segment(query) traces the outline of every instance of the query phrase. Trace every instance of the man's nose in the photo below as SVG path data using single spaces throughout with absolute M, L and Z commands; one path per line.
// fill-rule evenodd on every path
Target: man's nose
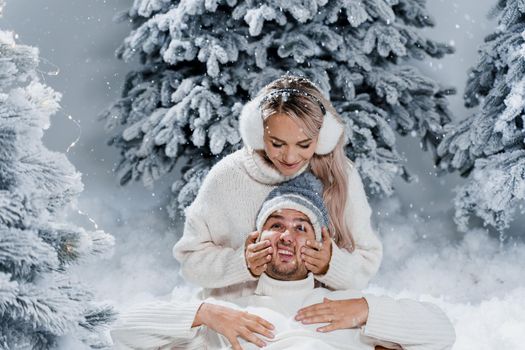
M 280 238 L 281 242 L 285 243 L 290 244 L 293 242 L 293 238 L 289 230 L 287 230 L 282 233 L 281 234 L 279 238 Z

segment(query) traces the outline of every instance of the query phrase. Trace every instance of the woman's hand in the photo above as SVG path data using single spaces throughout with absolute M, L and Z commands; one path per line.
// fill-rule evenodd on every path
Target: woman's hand
M 275 327 L 270 323 L 262 318 L 247 312 L 236 310 L 223 306 L 207 303 L 203 303 L 197 312 L 192 327 L 204 325 L 227 338 L 234 350 L 243 350 L 237 338 L 240 337 L 253 344 L 259 347 L 267 346 L 265 342 L 255 335 L 255 333 L 262 335 L 268 338 L 274 338 L 272 331 Z
M 366 324 L 368 317 L 368 304 L 364 298 L 339 300 L 331 300 L 325 297 L 323 302 L 306 307 L 299 310 L 295 318 L 297 321 L 301 321 L 303 324 L 328 323 L 328 325 L 316 329 L 321 332 L 329 332 L 338 329 L 355 328 Z
M 260 232 L 254 231 L 248 235 L 248 237 L 245 242 L 245 257 L 248 268 L 253 276 L 257 277 L 261 275 L 266 270 L 268 262 L 270 262 L 272 255 L 273 249 L 272 249 L 270 241 L 266 240 L 263 240 L 257 243 L 256 242 Z
M 322 229 L 322 242 L 307 240 L 306 245 L 301 248 L 301 257 L 305 263 L 306 268 L 310 271 L 317 275 L 321 275 L 325 274 L 328 270 L 332 252 L 332 241 L 329 234 L 327 229 L 324 226 Z

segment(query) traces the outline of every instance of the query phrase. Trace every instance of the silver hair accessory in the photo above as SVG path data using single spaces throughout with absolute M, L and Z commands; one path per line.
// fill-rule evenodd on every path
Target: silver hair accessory
M 302 94 L 310 97 L 317 101 L 324 115 L 323 123 L 319 132 L 317 145 L 315 153 L 319 155 L 323 155 L 331 153 L 336 146 L 344 130 L 343 124 L 334 117 L 324 106 L 319 99 L 307 92 L 302 90 L 291 88 L 286 88 L 273 91 L 265 95 L 259 95 L 244 105 L 239 118 L 239 129 L 244 145 L 254 150 L 264 150 L 264 119 L 260 108 L 262 103 L 267 100 L 278 95 L 288 98 L 292 94 Z
M 304 90 L 300 90 L 295 88 L 283 88 L 281 89 L 273 90 L 262 98 L 260 102 L 259 109 L 263 103 L 278 96 L 282 97 L 283 101 L 287 102 L 290 95 L 301 95 L 306 96 L 316 101 L 319 106 L 324 116 L 326 113 L 326 109 L 324 105 L 319 98 L 315 96 Z

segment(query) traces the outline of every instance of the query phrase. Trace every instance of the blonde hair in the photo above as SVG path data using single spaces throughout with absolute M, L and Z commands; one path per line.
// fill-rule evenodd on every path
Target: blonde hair
M 317 138 L 324 119 L 324 112 L 319 104 L 321 103 L 326 111 L 331 113 L 342 125 L 342 119 L 331 103 L 312 82 L 303 77 L 286 75 L 265 86 L 261 93 L 272 98 L 263 99 L 260 108 L 264 120 L 274 114 L 283 113 L 303 125 L 305 134 L 311 138 Z M 310 162 L 310 167 L 313 174 L 320 179 L 324 187 L 323 198 L 329 213 L 333 237 L 337 245 L 350 251 L 354 251 L 354 240 L 346 219 L 345 210 L 348 194 L 348 162 L 351 162 L 344 152 L 344 134 L 342 134 L 335 148 L 331 153 L 324 155 L 314 154 Z M 295 89 L 305 93 L 279 94 L 270 94 L 277 89 Z

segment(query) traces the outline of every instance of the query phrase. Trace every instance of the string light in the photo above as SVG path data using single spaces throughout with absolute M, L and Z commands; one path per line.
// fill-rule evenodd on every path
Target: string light
M 43 69 L 39 69 L 40 64 L 35 68 L 35 72 L 40 73 L 40 75 L 45 84 L 47 82 L 44 75 L 51 76 L 57 76 L 60 72 L 59 66 L 42 56 L 38 56 L 37 58 L 40 62 L 50 66 L 50 69 L 46 69 L 44 66 Z M 14 33 L 14 40 L 12 44 L 13 48 L 19 45 L 34 47 L 23 42 L 19 37 L 18 33 Z
M 36 68 L 36 71 L 41 74 L 42 80 L 46 83 L 45 75 L 50 76 L 56 76 L 60 74 L 60 70 L 59 66 L 49 60 L 45 58 L 40 56 L 39 58 L 41 62 L 50 67 L 48 70 L 44 65 L 43 69 Z M 80 121 L 73 118 L 72 115 L 67 115 L 67 119 L 71 120 L 78 128 L 78 136 L 67 148 L 65 153 L 69 153 L 70 149 L 74 147 L 79 141 L 81 137 L 82 133 L 82 129 L 80 123 Z M 96 230 L 99 227 L 95 220 L 86 213 L 79 209 L 76 205 L 74 205 L 77 213 L 88 218 L 88 219 L 93 225 Z M 13 42 L 13 47 L 17 45 L 27 45 L 20 41 L 19 34 L 15 33 L 14 38 L 19 43 Z M 69 252 L 69 250 L 72 247 L 67 247 Z M 48 101 L 44 101 L 45 104 Z
M 67 118 L 75 123 L 75 124 L 78 128 L 79 133 L 78 134 L 77 138 L 67 147 L 66 152 L 67 153 L 69 153 L 70 149 L 74 147 L 78 142 L 79 141 L 82 134 L 82 129 L 80 123 L 80 121 L 76 120 L 70 115 L 68 115 Z
M 49 70 L 44 65 L 43 69 L 36 68 L 36 71 L 41 74 L 42 80 L 46 83 L 45 75 L 50 76 L 56 76 L 60 74 L 60 67 L 49 60 L 43 57 L 39 57 L 41 62 L 51 67 Z M 74 147 L 78 142 L 82 134 L 82 129 L 79 121 L 73 118 L 72 115 L 67 115 L 67 118 L 73 122 L 78 128 L 79 132 L 77 138 L 66 148 L 66 153 L 69 153 L 70 149 Z M 86 213 L 79 209 L 75 203 L 73 208 L 76 209 L 77 213 L 88 218 L 88 219 L 93 225 L 96 230 L 99 227 L 95 220 Z M 14 42 L 11 44 L 13 48 L 17 45 L 24 45 L 29 46 L 21 42 L 18 34 L 14 32 L 14 39 L 18 42 Z M 72 250 L 73 252 L 73 247 L 67 243 L 66 250 L 69 254 Z M 44 107 L 49 101 L 43 101 Z M 2 9 L 0 6 L 0 14 Z
M 60 72 L 60 68 L 55 64 L 49 60 L 43 57 L 40 57 L 40 61 L 43 63 L 47 64 L 52 67 L 50 68 L 53 70 L 47 70 L 45 69 L 47 68 L 43 67 L 44 70 L 36 69 L 39 73 L 45 74 L 49 76 L 57 76 Z
M 74 246 L 72 244 L 66 243 L 65 245 L 65 249 L 68 254 L 71 254 L 74 250 Z
M 49 65 L 52 69 L 46 69 L 46 67 L 42 68 L 45 70 L 41 70 L 37 66 L 36 71 L 41 74 L 42 80 L 47 83 L 44 75 L 52 76 L 56 76 L 60 74 L 60 70 L 59 66 L 44 57 L 38 57 L 42 63 Z M 79 121 L 75 119 L 70 115 L 66 115 L 68 119 L 75 123 L 78 128 L 79 132 L 77 138 L 66 148 L 66 153 L 69 153 L 70 149 L 74 147 L 78 142 L 82 134 L 82 129 Z M 18 42 L 13 42 L 11 46 L 22 45 L 29 46 L 20 40 L 18 33 L 14 33 L 14 39 Z M 43 102 L 43 106 L 47 106 L 49 102 L 47 100 Z
M 76 207 L 78 214 L 85 216 L 86 217 L 87 217 L 89 221 L 93 224 L 95 229 L 98 229 L 98 225 L 95 220 L 81 210 L 77 208 Z

